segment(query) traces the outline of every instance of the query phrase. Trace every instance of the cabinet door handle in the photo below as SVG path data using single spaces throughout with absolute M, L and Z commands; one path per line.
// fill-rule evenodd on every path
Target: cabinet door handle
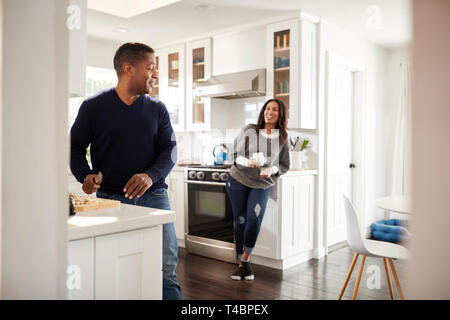
M 354 163 L 350 163 L 349 167 L 350 169 L 355 168 L 355 164 Z

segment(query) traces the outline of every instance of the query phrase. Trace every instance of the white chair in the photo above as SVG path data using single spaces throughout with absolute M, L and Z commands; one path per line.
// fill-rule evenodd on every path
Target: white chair
M 352 299 L 355 300 L 357 295 L 366 257 L 379 257 L 383 259 L 391 299 L 394 299 L 393 290 L 388 268 L 387 261 L 389 262 L 400 297 L 403 301 L 404 297 L 400 284 L 392 259 L 408 259 L 409 253 L 407 249 L 403 246 L 388 242 L 365 239 L 362 236 L 359 228 L 358 219 L 353 206 L 349 199 L 343 194 L 344 208 L 345 206 L 347 229 L 347 241 L 350 247 L 355 253 L 354 257 L 347 275 L 339 297 L 339 301 L 343 295 L 356 263 L 359 255 L 363 256 L 359 272 L 357 278 Z

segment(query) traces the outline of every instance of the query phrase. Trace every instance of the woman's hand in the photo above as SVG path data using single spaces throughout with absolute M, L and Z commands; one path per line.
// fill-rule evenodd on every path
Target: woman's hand
M 270 167 L 266 168 L 263 168 L 261 171 L 260 176 L 263 178 L 269 178 L 271 176 L 272 172 L 272 168 Z
M 248 162 L 248 167 L 253 168 L 260 168 L 259 164 L 257 160 L 253 158 L 250 158 Z

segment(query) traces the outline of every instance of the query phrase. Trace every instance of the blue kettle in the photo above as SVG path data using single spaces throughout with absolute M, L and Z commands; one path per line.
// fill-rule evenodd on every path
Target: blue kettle
M 229 159 L 228 158 L 227 155 L 227 148 L 225 144 L 218 144 L 213 148 L 214 164 L 215 165 L 223 165 L 225 160 Z

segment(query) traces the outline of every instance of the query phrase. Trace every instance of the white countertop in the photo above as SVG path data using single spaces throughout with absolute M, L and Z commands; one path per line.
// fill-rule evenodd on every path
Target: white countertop
M 183 172 L 184 170 L 184 169 L 188 168 L 185 166 L 181 166 L 175 165 L 172 169 L 172 171 L 179 171 Z
M 412 201 L 411 196 L 390 196 L 386 197 L 380 198 L 376 200 L 376 205 L 381 208 L 390 211 L 406 214 L 411 214 L 412 211 L 411 206 Z
M 317 175 L 317 170 L 308 170 L 310 169 L 304 170 L 295 170 L 291 169 L 284 174 L 287 176 L 294 176 L 311 175 Z
M 139 206 L 125 204 L 121 203 L 121 207 L 82 212 L 80 212 L 68 219 L 68 241 L 94 237 L 109 234 L 156 226 L 175 221 L 176 216 L 174 211 L 164 210 Z
M 317 175 L 317 170 L 309 170 L 311 169 L 303 170 L 294 170 L 290 169 L 286 174 L 287 175 Z M 173 171 L 179 171 L 183 172 L 187 167 L 185 166 L 181 166 L 175 165 L 172 170 Z

